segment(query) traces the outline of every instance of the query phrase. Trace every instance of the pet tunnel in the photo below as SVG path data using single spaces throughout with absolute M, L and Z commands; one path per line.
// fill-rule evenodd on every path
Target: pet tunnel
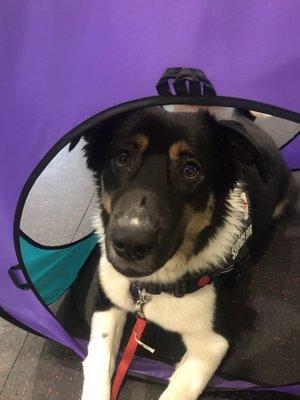
M 103 2 L 95 0 L 87 2 L 76 0 L 62 3 L 28 1 L 20 3 L 5 2 L 0 5 L 2 38 L 1 77 L 0 213 L 0 313 L 2 317 L 23 328 L 69 347 L 81 357 L 85 356 L 86 344 L 70 334 L 69 327 L 58 320 L 48 306 L 63 295 L 75 281 L 93 254 L 97 240 L 91 228 L 77 240 L 61 242 L 38 243 L 38 234 L 33 237 L 22 229 L 21 225 L 26 202 L 40 177 L 55 158 L 64 151 L 72 156 L 73 148 L 86 130 L 124 112 L 153 105 L 190 104 L 209 106 L 238 107 L 272 115 L 295 123 L 300 123 L 300 64 L 299 60 L 300 32 L 299 22 L 300 2 L 273 0 L 261 2 L 191 0 L 183 1 L 119 1 Z M 163 362 L 136 358 L 130 373 L 165 380 L 171 372 Z M 297 175 L 300 165 L 300 136 L 296 130 L 281 140 L 282 153 L 288 165 Z M 210 385 L 216 388 L 262 390 L 262 386 L 250 380 L 228 380 L 216 375 Z M 291 393 L 300 393 L 295 381 L 293 377 L 282 385 L 277 382 L 268 389 Z M 191 66 L 189 80 L 185 70 L 170 69 L 158 87 L 161 96 L 156 95 L 155 85 L 165 69 L 170 66 Z M 57 228 L 63 231 L 64 227 L 57 218 Z M 71 199 L 69 208 L 80 206 Z M 206 72 L 201 77 L 197 68 Z M 41 229 L 49 229 L 46 223 Z M 32 224 L 40 223 L 33 218 Z

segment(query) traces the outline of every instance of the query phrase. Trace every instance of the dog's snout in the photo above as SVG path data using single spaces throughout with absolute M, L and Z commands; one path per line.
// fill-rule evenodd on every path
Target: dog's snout
M 115 251 L 119 257 L 123 258 L 128 261 L 135 261 L 144 259 L 148 255 L 150 254 L 154 247 L 156 234 L 154 230 L 147 230 L 142 227 L 122 226 L 114 229 L 112 236 L 113 246 Z
M 160 265 L 168 231 L 166 228 L 166 207 L 163 207 L 164 203 L 155 192 L 144 189 L 128 190 L 116 200 L 106 232 L 106 247 L 108 260 L 111 262 L 115 269 L 127 276 L 138 276 L 149 275 L 156 266 Z

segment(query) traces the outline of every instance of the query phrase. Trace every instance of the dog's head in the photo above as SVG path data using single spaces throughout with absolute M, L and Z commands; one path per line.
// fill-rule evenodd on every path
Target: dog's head
M 102 205 L 102 217 L 105 233 L 105 245 L 107 257 L 116 270 L 126 276 L 135 277 L 147 276 L 158 270 L 174 256 L 187 260 L 198 251 L 202 233 L 211 225 L 214 218 L 214 211 L 219 202 L 223 202 L 227 194 L 247 168 L 255 164 L 262 177 L 266 177 L 262 153 L 253 142 L 241 124 L 231 121 L 217 121 L 207 113 L 170 113 L 158 107 L 143 110 L 105 122 L 85 135 L 87 143 L 85 150 L 88 167 L 93 170 Z

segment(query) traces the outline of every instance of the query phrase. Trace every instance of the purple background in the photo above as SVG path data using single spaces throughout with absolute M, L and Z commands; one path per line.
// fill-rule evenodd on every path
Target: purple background
M 155 94 L 155 82 L 167 66 L 188 66 L 203 69 L 214 85 L 218 94 L 256 100 L 300 112 L 300 89 L 300 27 L 299 20 L 300 2 L 296 0 L 267 0 L 263 1 L 226 0 L 184 0 L 175 2 L 171 0 L 133 1 L 122 0 L 105 2 L 97 0 L 23 1 L 2 0 L 0 6 L 1 53 L 0 62 L 1 83 L 0 92 L 1 145 L 0 150 L 0 305 L 13 316 L 49 337 L 59 341 L 80 352 L 79 347 L 64 331 L 53 317 L 47 313 L 31 291 L 21 291 L 15 288 L 8 276 L 7 268 L 18 263 L 13 244 L 13 218 L 20 193 L 29 175 L 45 153 L 69 130 L 88 117 L 108 107 L 125 101 Z

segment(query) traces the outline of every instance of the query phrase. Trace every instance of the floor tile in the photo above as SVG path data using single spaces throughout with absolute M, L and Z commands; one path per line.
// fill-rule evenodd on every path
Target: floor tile
M 79 400 L 82 383 L 82 374 L 80 361 L 74 353 L 65 348 L 60 345 L 30 334 L 23 347 L 7 381 L 0 395 L 0 400 L 11 400 L 15 399 L 22 400 Z
M 14 364 L 25 340 L 28 335 L 28 333 L 16 327 L 0 317 L 0 392 L 2 387 L 3 387 Z

